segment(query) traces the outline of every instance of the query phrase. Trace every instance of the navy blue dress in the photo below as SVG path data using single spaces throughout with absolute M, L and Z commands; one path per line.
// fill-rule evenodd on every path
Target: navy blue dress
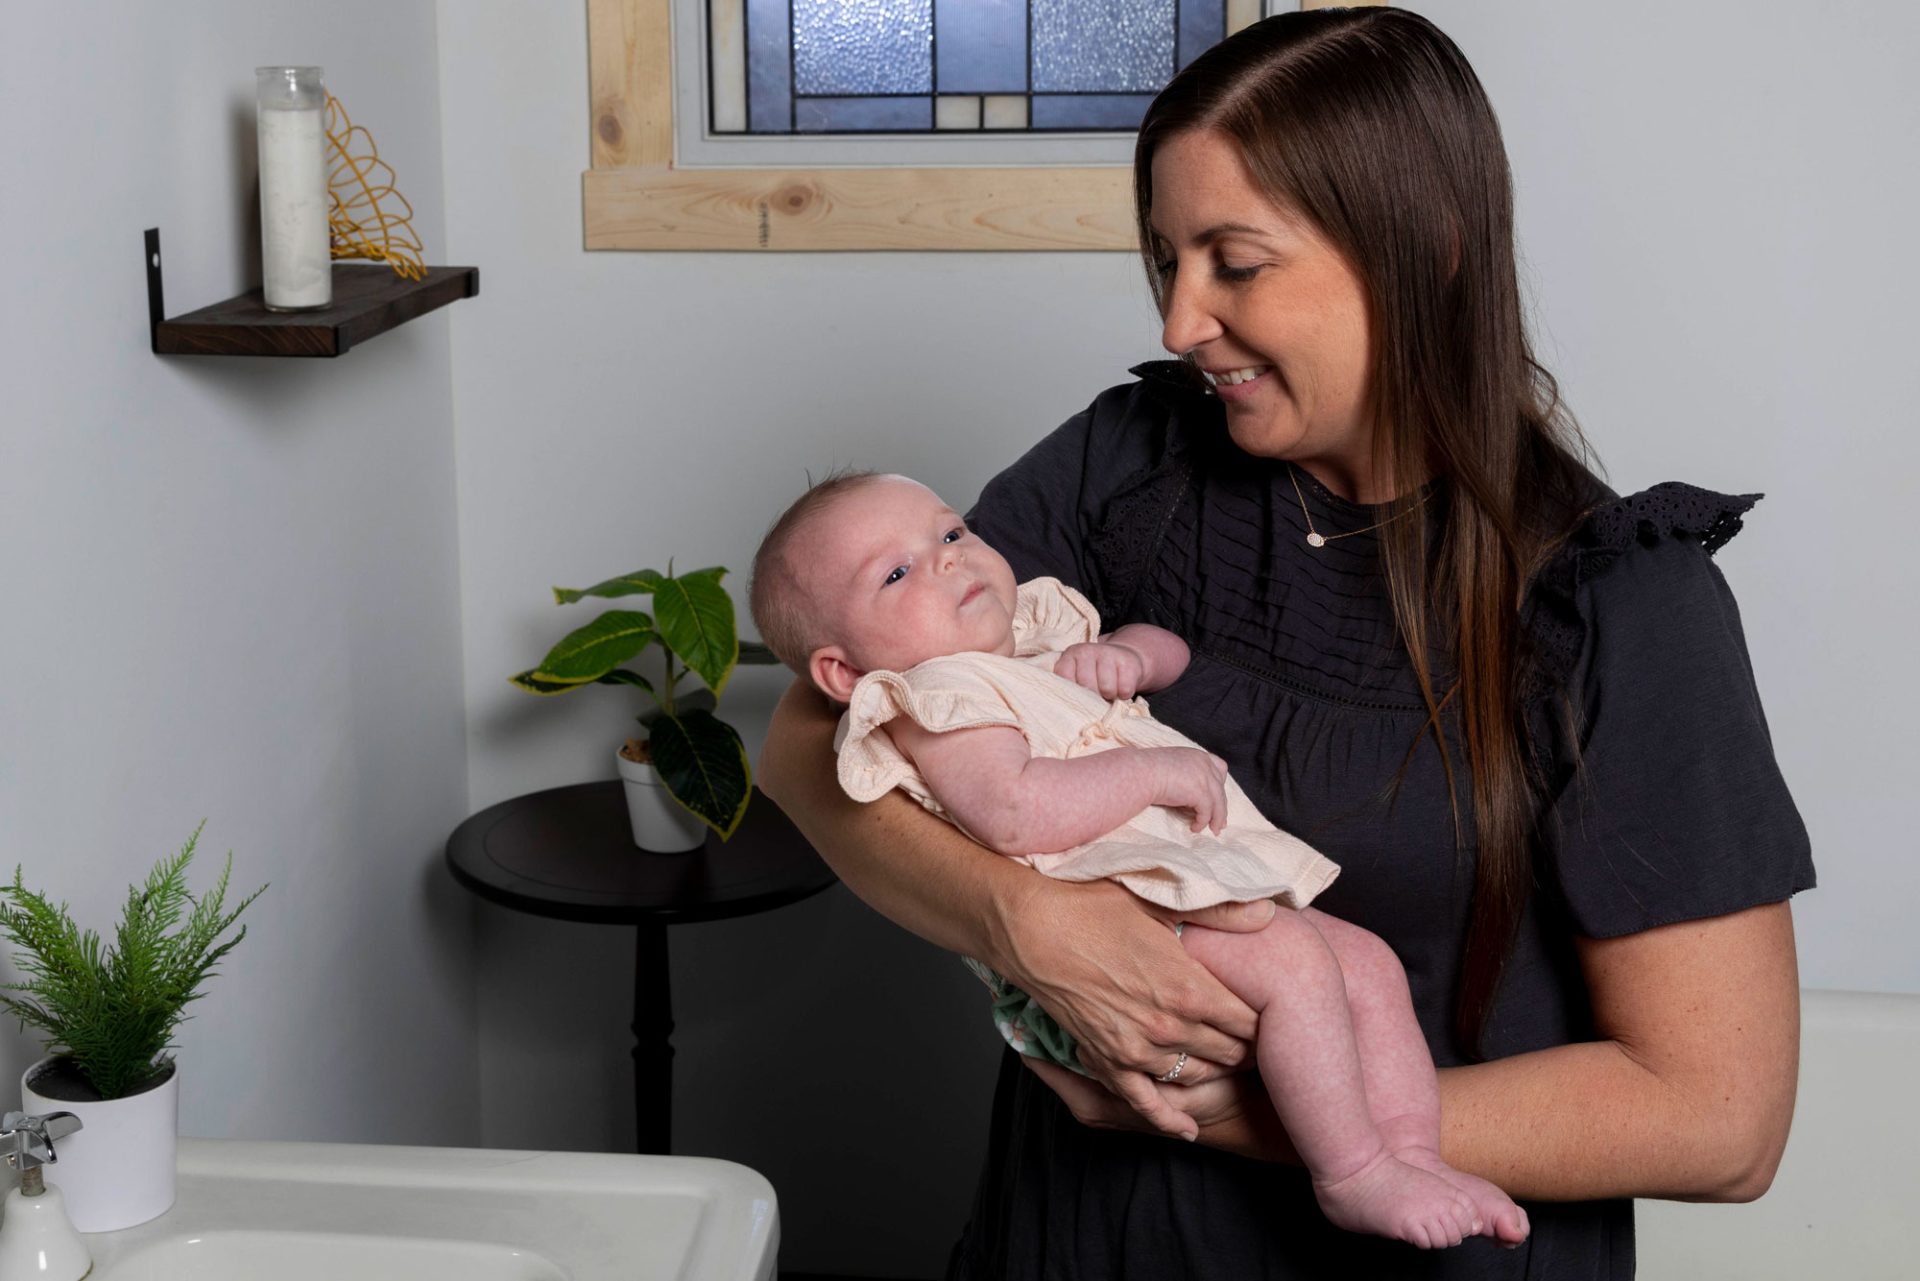
M 1140 381 L 1111 389 L 988 484 L 968 522 L 1025 577 L 1053 574 L 1090 596 L 1108 629 L 1137 620 L 1174 630 L 1192 650 L 1186 674 L 1149 698 L 1155 716 L 1220 753 L 1265 816 L 1340 862 L 1343 874 L 1315 905 L 1381 935 L 1404 962 L 1420 1022 L 1439 1067 L 1471 1061 L 1453 1034 L 1454 1001 L 1473 883 L 1473 854 L 1457 849 L 1444 774 L 1380 576 L 1376 535 L 1360 534 L 1313 549 L 1286 464 L 1244 455 L 1228 440 L 1219 402 L 1170 361 L 1134 370 Z M 1527 714 L 1551 785 L 1535 857 L 1535 887 L 1482 1044 L 1490 1059 L 1595 1038 L 1573 937 L 1608 937 L 1784 900 L 1815 882 L 1806 832 L 1776 766 L 1733 599 L 1711 557 L 1754 501 L 1671 484 L 1621 500 L 1594 482 L 1602 504 L 1534 582 L 1527 615 L 1538 662 Z M 1305 1172 L 1160 1138 L 1087 1129 L 1009 1051 L 999 1073 L 986 1168 L 949 1277 L 1025 1281 L 1171 1281 L 1176 1278 L 1631 1278 L 1634 1270 L 1632 1202 L 1530 1203 L 1531 1241 L 1511 1252 L 1480 1239 L 1436 1253 L 1331 1228 L 1314 1203 Z M 1322 533 L 1364 528 L 1373 511 L 1335 496 L 1299 473 L 1304 496 Z M 1437 519 L 1447 497 L 1440 484 L 1418 518 Z M 1435 655 L 1436 685 L 1447 683 L 1445 656 Z M 1585 773 L 1573 781 L 1574 736 Z

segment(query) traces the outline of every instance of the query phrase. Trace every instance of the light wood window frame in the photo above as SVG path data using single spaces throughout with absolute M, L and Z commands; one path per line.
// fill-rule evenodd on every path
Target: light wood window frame
M 1129 166 L 975 168 L 679 168 L 675 166 L 671 0 L 588 0 L 592 167 L 582 175 L 584 242 L 588 250 L 1060 250 L 1136 251 Z M 1260 0 L 1230 0 L 1229 30 L 1239 28 L 1233 9 L 1258 17 Z M 1304 0 L 1302 8 L 1316 8 L 1332 0 Z

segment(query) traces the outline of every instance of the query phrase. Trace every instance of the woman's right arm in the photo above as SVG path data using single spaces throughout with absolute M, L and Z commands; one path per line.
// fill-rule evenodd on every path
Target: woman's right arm
M 1025 989 L 1079 1041 L 1083 1064 L 1123 1097 L 1136 1091 L 1129 1074 L 1166 1072 L 1183 1050 L 1192 1057 L 1182 1080 L 1198 1080 L 1243 1062 L 1257 1022 L 1254 1012 L 1187 956 L 1164 918 L 1118 885 L 1057 883 L 991 852 L 897 792 L 865 805 L 846 796 L 835 778 L 832 742 L 837 718 L 833 705 L 804 681 L 796 681 L 776 708 L 756 779 L 856 895 L 894 922 L 940 947 L 977 958 Z M 1271 904 L 1239 905 L 1184 917 L 1218 928 L 1258 929 L 1271 914 Z

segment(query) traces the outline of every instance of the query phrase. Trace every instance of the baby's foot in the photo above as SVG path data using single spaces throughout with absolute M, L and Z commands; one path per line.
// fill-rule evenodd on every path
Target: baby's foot
M 1517 1246 L 1527 1238 L 1531 1228 L 1525 1211 L 1493 1183 L 1450 1167 L 1430 1148 L 1408 1147 L 1393 1153 L 1399 1160 L 1442 1178 L 1470 1198 L 1475 1208 L 1475 1217 L 1483 1224 L 1482 1232 L 1507 1247 Z
M 1355 1232 L 1366 1232 L 1411 1243 L 1421 1248 L 1440 1248 L 1459 1244 L 1466 1236 L 1479 1232 L 1483 1227 L 1471 1198 L 1439 1175 L 1408 1165 L 1385 1151 L 1355 1173 L 1333 1183 L 1314 1182 L 1316 1197 L 1328 1220 L 1338 1227 Z

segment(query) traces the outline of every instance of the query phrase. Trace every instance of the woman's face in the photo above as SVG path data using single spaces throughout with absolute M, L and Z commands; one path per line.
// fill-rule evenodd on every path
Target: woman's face
M 1152 163 L 1152 230 L 1165 281 L 1164 346 L 1177 355 L 1191 354 L 1225 403 L 1228 428 L 1235 443 L 1251 454 L 1308 463 L 1323 482 L 1353 498 L 1369 487 L 1371 450 L 1366 408 L 1371 352 L 1368 312 L 1361 281 L 1345 259 L 1305 219 L 1273 204 L 1255 188 L 1236 147 L 1218 133 L 1196 132 L 1176 135 L 1158 148 Z

